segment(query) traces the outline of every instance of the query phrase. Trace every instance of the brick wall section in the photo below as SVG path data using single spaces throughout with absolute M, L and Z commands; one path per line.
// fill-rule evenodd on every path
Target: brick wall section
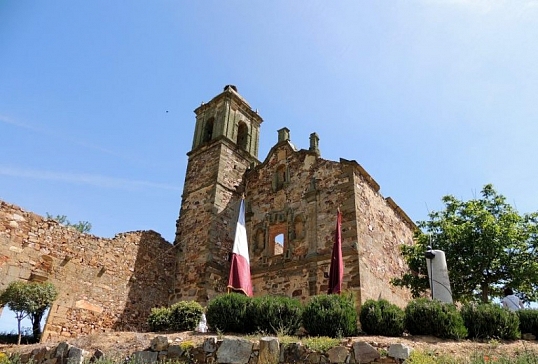
M 151 308 L 168 304 L 169 289 L 172 285 L 175 248 L 154 231 L 139 231 L 118 234 L 110 240 L 79 232 L 5 202 L 0 201 L 0 289 L 5 288 L 13 280 L 47 280 L 55 285 L 59 292 L 59 296 L 52 306 L 45 328 L 43 338 L 45 340 L 113 330 L 143 331 L 147 329 L 146 320 Z

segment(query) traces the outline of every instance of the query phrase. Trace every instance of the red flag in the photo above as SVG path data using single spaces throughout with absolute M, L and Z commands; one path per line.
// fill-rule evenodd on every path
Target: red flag
M 341 213 L 338 208 L 337 215 L 337 219 L 335 235 L 335 240 L 333 245 L 329 277 L 329 283 L 328 294 L 340 294 L 342 289 L 343 274 L 344 268 L 342 254 L 341 229 Z
M 250 269 L 249 253 L 248 246 L 245 222 L 245 214 L 244 201 L 242 198 L 240 205 L 240 210 L 236 230 L 232 254 L 230 271 L 228 285 L 228 290 L 240 291 L 250 297 L 252 296 L 252 287 Z

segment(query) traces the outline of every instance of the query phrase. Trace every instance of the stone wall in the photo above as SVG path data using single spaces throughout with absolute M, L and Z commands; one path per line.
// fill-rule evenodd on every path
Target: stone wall
M 401 276 L 406 267 L 400 253 L 400 245 L 413 243 L 414 224 L 399 210 L 379 193 L 379 186 L 356 162 L 343 160 L 336 162 L 321 159 L 317 153 L 305 150 L 297 151 L 287 140 L 274 146 L 265 161 L 246 175 L 247 230 L 251 246 L 251 269 L 255 295 L 268 294 L 282 294 L 304 300 L 311 296 L 327 292 L 329 268 L 335 229 L 337 207 L 342 211 L 342 246 L 344 265 L 344 276 L 343 289 L 354 292 L 359 305 L 369 298 L 384 298 L 403 307 L 411 297 L 409 291 L 391 286 L 390 279 Z M 283 245 L 275 244 L 275 235 L 283 234 Z
M 59 296 L 51 308 L 43 334 L 43 340 L 114 330 L 143 331 L 147 329 L 146 319 L 152 307 L 167 305 L 173 277 L 175 248 L 154 231 L 138 231 L 118 234 L 112 239 L 99 238 L 90 234 L 84 234 L 5 202 L 0 201 L 0 289 L 4 289 L 13 280 L 34 281 L 47 281 L 53 283 L 59 292 Z

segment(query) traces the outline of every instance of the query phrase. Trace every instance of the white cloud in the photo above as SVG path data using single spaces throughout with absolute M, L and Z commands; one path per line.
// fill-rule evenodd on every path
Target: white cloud
M 80 173 L 58 172 L 39 170 L 24 169 L 14 167 L 0 166 L 0 175 L 18 178 L 22 178 L 44 180 L 57 181 L 66 183 L 83 184 L 102 188 L 123 189 L 131 190 L 144 188 L 157 189 L 163 189 L 177 191 L 182 190 L 174 185 L 136 180 L 130 180 L 126 179 Z

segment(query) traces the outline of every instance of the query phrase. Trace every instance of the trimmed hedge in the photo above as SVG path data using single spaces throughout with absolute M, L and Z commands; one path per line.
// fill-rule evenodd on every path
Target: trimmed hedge
M 251 333 L 255 331 L 255 328 L 252 321 L 248 319 L 247 312 L 252 299 L 240 293 L 228 293 L 217 297 L 209 301 L 207 308 L 206 316 L 209 327 L 216 331 L 242 333 Z
M 378 335 L 398 337 L 402 335 L 404 331 L 404 319 L 405 315 L 403 310 L 394 304 L 389 303 L 387 300 L 381 299 L 376 301 L 369 299 L 361 306 L 360 317 L 361 329 L 368 334 L 373 335 Z
M 538 337 L 538 309 L 525 309 L 517 311 L 519 317 L 520 325 L 520 331 L 522 334 L 526 333 L 530 333 L 537 337 Z
M 488 339 L 492 338 L 509 340 L 513 340 L 520 337 L 519 324 L 520 324 L 518 314 L 503 308 L 497 305 L 489 304 L 467 304 L 462 307 L 461 314 L 464 320 L 470 338 Z
M 357 333 L 357 313 L 353 296 L 344 294 L 340 295 L 334 294 L 329 295 L 320 295 L 312 297 L 305 307 L 303 313 L 302 319 L 304 327 L 311 336 L 325 336 L 334 337 L 352 336 Z
M 279 334 L 288 335 L 294 335 L 300 327 L 302 318 L 303 306 L 299 300 L 283 296 L 268 296 L 254 297 L 247 309 L 247 319 L 253 323 L 253 328 L 258 332 Z
M 464 324 L 464 321 L 460 313 L 454 305 L 441 302 L 437 300 L 432 300 L 424 298 L 420 298 L 412 301 L 405 307 L 405 326 L 408 332 L 413 335 L 429 335 L 441 338 L 461 339 L 467 337 L 467 330 Z

